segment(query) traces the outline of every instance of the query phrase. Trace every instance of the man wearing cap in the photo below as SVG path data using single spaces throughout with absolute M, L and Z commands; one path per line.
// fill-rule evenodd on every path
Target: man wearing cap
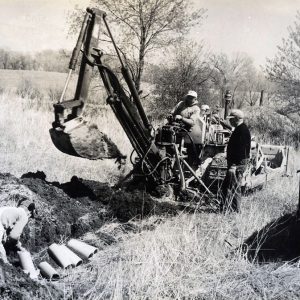
M 241 110 L 237 109 L 233 109 L 228 117 L 231 125 L 235 128 L 229 140 L 227 148 L 227 172 L 223 183 L 222 188 L 221 211 L 227 211 L 225 210 L 240 212 L 241 192 L 241 180 L 249 162 L 250 154 L 251 141 L 251 137 L 250 132 L 247 126 L 244 122 L 244 114 Z
M 209 113 L 210 107 L 208 105 L 204 104 L 202 105 L 201 106 L 200 115 L 205 119 L 206 119 Z
M 9 249 L 18 250 L 24 250 L 23 249 L 19 240 L 24 228 L 28 221 L 29 217 L 34 217 L 35 205 L 36 204 L 32 203 L 26 208 L 18 207 L 13 207 L 5 206 L 0 208 L 0 258 L 6 263 L 8 263 L 5 248 Z
M 197 118 L 200 114 L 200 109 L 198 105 L 197 97 L 197 93 L 194 91 L 188 91 L 187 95 L 184 98 L 184 100 L 179 102 L 172 111 L 172 114 L 175 120 L 180 121 L 181 121 L 188 126 L 192 127 L 193 126 L 195 122 L 195 118 Z
M 200 117 L 200 108 L 198 105 L 197 96 L 197 92 L 190 90 L 184 98 L 184 100 L 179 102 L 171 112 L 172 116 L 175 121 L 180 121 L 184 124 L 186 128 L 190 133 L 190 137 L 194 137 L 194 132 L 201 132 L 201 129 L 199 125 Z M 192 168 L 196 169 L 200 162 L 199 157 L 201 150 L 201 145 L 199 140 L 193 138 L 193 142 L 188 138 L 185 139 L 187 149 L 188 161 Z

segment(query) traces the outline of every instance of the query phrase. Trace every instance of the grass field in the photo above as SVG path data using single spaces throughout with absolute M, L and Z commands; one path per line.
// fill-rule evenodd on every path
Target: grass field
M 259 264 L 249 262 L 246 257 L 240 250 L 241 243 L 254 231 L 262 228 L 269 222 L 288 212 L 295 211 L 296 207 L 298 187 L 296 176 L 292 178 L 282 178 L 271 184 L 264 191 L 256 193 L 243 199 L 241 214 L 220 215 L 212 213 L 198 213 L 190 214 L 183 212 L 179 216 L 163 218 L 153 217 L 149 219 L 133 222 L 141 229 L 136 233 L 122 233 L 123 224 L 112 223 L 92 234 L 88 234 L 86 238 L 97 242 L 101 232 L 116 237 L 116 232 L 120 232 L 118 242 L 105 248 L 93 259 L 89 265 L 82 267 L 68 275 L 67 285 L 75 291 L 82 290 L 85 299 L 300 299 L 300 271 L 297 260 L 293 262 L 288 262 Z
M 91 161 L 66 155 L 57 150 L 53 144 L 50 137 L 49 130 L 54 119 L 54 114 L 41 110 L 36 110 L 36 106 L 30 109 L 32 105 L 30 101 L 11 94 L 2 94 L 0 97 L 1 108 L 0 117 L 0 132 L 1 136 L 0 147 L 0 155 L 1 173 L 8 172 L 18 176 L 30 171 L 33 172 L 40 170 L 46 173 L 48 180 L 55 180 L 60 182 L 69 181 L 72 176 L 76 175 L 86 179 L 113 182 L 115 179 L 114 173 L 116 173 L 117 167 L 113 160 L 95 161 Z M 98 125 L 101 130 L 111 136 L 121 150 L 122 148 L 125 154 L 130 155 L 130 149 L 129 142 L 111 112 L 104 116 L 102 111 L 98 117 L 92 120 Z M 117 128 L 119 134 L 115 136 L 115 128 Z
M 66 155 L 57 150 L 52 143 L 49 132 L 51 124 L 54 120 L 54 115 L 52 112 L 52 103 L 57 101 L 63 86 L 66 78 L 66 74 L 51 72 L 0 70 L 0 86 L 5 88 L 0 95 L 0 101 L 2 108 L 0 114 L 0 133 L 3 135 L 0 143 L 0 153 L 1 172 L 9 172 L 18 176 L 29 171 L 42 170 L 48 170 L 47 175 L 49 180 L 67 181 L 74 175 L 79 175 L 87 179 L 92 179 L 113 182 L 115 178 L 113 174 L 117 168 L 113 160 L 99 161 L 91 161 Z M 97 124 L 100 130 L 112 137 L 114 141 L 125 154 L 129 155 L 131 151 L 131 147 L 127 138 L 113 114 L 106 106 L 101 105 L 99 108 L 95 107 L 89 108 L 93 115 L 86 119 Z M 29 80 L 31 86 L 39 90 L 45 95 L 54 87 L 57 92 L 57 99 L 51 99 L 45 96 L 40 99 L 25 97 L 16 94 L 16 90 L 24 80 Z M 72 82 L 70 88 L 70 95 L 74 90 L 74 82 Z M 51 163 L 51 160 L 55 162 L 55 164 Z M 117 136 L 114 132 L 118 132 Z
M 99 244 L 101 251 L 89 263 L 72 270 L 65 271 L 66 276 L 61 284 L 67 290 L 72 290 L 75 299 L 83 299 L 300 299 L 300 268 L 297 260 L 292 262 L 278 262 L 262 264 L 249 262 L 246 257 L 240 250 L 241 243 L 252 233 L 278 217 L 296 210 L 298 198 L 298 180 L 295 169 L 300 168 L 300 157 L 295 151 L 291 157 L 290 171 L 293 176 L 279 178 L 269 184 L 263 191 L 259 191 L 243 198 L 241 214 L 192 213 L 183 212 L 176 216 L 152 217 L 142 220 L 131 220 L 135 231 L 126 230 L 126 225 L 113 220 L 97 231 L 90 233 L 83 237 Z M 29 171 L 34 172 L 38 170 L 45 172 L 48 180 L 67 181 L 74 175 L 84 178 L 113 183 L 120 173 L 113 161 L 91 161 L 69 156 L 59 152 L 52 144 L 48 131 L 54 116 L 30 99 L 18 96 L 12 91 L 7 90 L 0 95 L 0 132 L 1 136 L 0 147 L 0 157 L 1 173 L 7 172 L 19 176 Z M 129 155 L 131 148 L 128 141 L 120 126 L 110 111 L 101 109 L 95 114 L 92 120 L 115 141 L 120 149 Z M 103 247 L 98 240 L 101 233 L 114 237 L 115 243 Z M 10 83 L 12 88 L 16 85 L 12 75 Z M 40 80 L 42 85 L 48 83 L 45 78 Z
M 45 90 L 50 87 L 60 86 L 63 87 L 64 82 L 66 78 L 66 74 L 62 73 L 54 72 L 34 71 L 22 70 L 5 70 L 1 69 L 0 72 L 0 86 L 9 90 L 14 89 L 25 79 L 32 81 L 36 87 Z

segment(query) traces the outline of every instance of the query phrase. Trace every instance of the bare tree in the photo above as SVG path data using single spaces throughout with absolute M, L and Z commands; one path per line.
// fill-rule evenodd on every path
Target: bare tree
M 235 54 L 231 59 L 225 54 L 221 53 L 221 54 L 212 56 L 211 61 L 211 66 L 213 71 L 211 75 L 211 80 L 215 88 L 219 90 L 220 104 L 224 107 L 224 94 L 227 89 L 231 90 L 232 94 L 232 106 L 236 105 L 237 106 L 241 105 L 240 101 L 244 101 L 241 99 L 236 99 L 236 92 L 239 91 L 244 90 L 247 83 L 248 77 L 253 77 L 255 73 L 255 69 L 251 58 L 245 54 L 239 53 Z
M 108 18 L 117 26 L 119 45 L 123 54 L 124 54 L 131 71 L 136 86 L 139 91 L 144 68 L 146 56 L 153 51 L 172 44 L 181 37 L 187 34 L 192 27 L 201 24 L 205 14 L 205 9 L 193 9 L 189 0 L 93 0 L 92 4 L 108 13 Z M 71 15 L 71 26 L 78 23 L 78 16 L 82 13 L 78 11 Z
M 246 96 L 244 100 L 251 106 L 253 106 L 257 103 L 261 96 L 261 92 L 263 89 L 266 93 L 267 91 L 267 96 L 270 97 L 271 96 L 270 91 L 270 87 L 269 83 L 263 74 L 254 70 L 252 70 L 254 71 L 248 74 L 246 82 L 245 87 Z
M 277 46 L 278 50 L 274 58 L 267 60 L 267 65 L 265 70 L 270 80 L 278 84 L 280 89 L 278 90 L 280 97 L 281 101 L 284 105 L 287 112 L 300 112 L 300 14 L 298 10 L 296 17 L 296 20 L 293 25 L 288 28 L 289 33 L 287 38 L 282 40 L 282 45 Z
M 184 40 L 180 44 L 175 46 L 172 52 L 168 53 L 168 57 L 169 63 L 160 65 L 155 68 L 152 77 L 155 85 L 154 94 L 156 97 L 154 104 L 154 111 L 157 112 L 155 108 L 159 107 L 159 112 L 164 113 L 172 108 L 175 104 L 181 100 L 188 90 L 193 90 L 197 91 L 200 99 L 209 102 L 207 95 L 209 88 L 209 82 L 211 70 L 207 57 L 208 54 L 204 51 L 203 46 Z

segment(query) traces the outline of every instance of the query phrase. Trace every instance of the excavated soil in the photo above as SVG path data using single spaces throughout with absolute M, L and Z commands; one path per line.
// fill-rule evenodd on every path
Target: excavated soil
M 21 269 L 17 267 L 8 265 L 0 261 L 0 298 L 4 300 L 8 299 L 19 300 L 47 299 L 64 299 L 64 295 L 62 291 L 53 285 L 48 283 L 35 281 L 29 278 L 29 276 L 23 273 Z
M 106 223 L 116 218 L 122 222 L 126 222 L 133 218 L 141 218 L 152 214 L 161 215 L 177 213 L 180 205 L 166 199 L 162 201 L 152 197 L 147 193 L 141 190 L 126 191 L 122 189 L 114 190 L 108 184 L 74 177 L 69 182 L 61 184 L 57 182 L 48 182 L 44 173 L 38 172 L 24 174 L 20 179 L 10 174 L 0 174 L 0 206 L 16 206 L 20 201 L 25 207 L 34 201 L 37 209 L 36 218 L 30 219 L 24 230 L 21 239 L 22 244 L 31 254 L 36 266 L 42 261 L 49 261 L 56 269 L 57 267 L 48 255 L 47 249 L 50 244 L 64 242 L 72 238 L 78 238 L 88 232 L 93 232 L 99 229 Z M 33 281 L 22 271 L 15 253 L 11 252 L 7 256 L 12 265 L 5 265 L 0 259 L 0 299 L 59 299 L 65 296 L 58 286 L 41 280 Z
M 109 208 L 105 204 L 98 200 L 97 195 L 104 199 L 111 194 L 111 188 L 106 184 L 94 184 L 94 188 L 93 193 L 89 187 L 84 186 L 78 178 L 74 177 L 70 182 L 63 184 L 47 182 L 45 174 L 41 172 L 24 174 L 21 179 L 15 177 L 10 174 L 0 174 L 0 206 L 14 206 L 19 202 L 26 206 L 35 201 L 37 212 L 35 219 L 30 219 L 23 232 L 21 239 L 23 245 L 31 254 L 36 265 L 45 260 L 50 261 L 53 266 L 57 267 L 49 257 L 47 252 L 48 246 L 54 242 L 59 243 L 67 240 L 72 237 L 76 238 L 87 232 L 91 232 L 99 228 L 108 220 L 112 219 L 112 214 Z M 63 297 L 63 294 L 58 287 L 51 284 L 46 285 L 40 281 L 33 281 L 21 270 L 16 253 L 10 251 L 8 258 L 12 266 L 6 265 L 0 260 L 0 299 L 32 299 L 33 296 L 37 299 L 59 299 Z
M 78 156 L 89 159 L 94 160 L 106 158 L 116 158 L 120 163 L 125 157 L 110 138 L 99 130 L 96 124 L 87 122 L 80 119 L 74 119 L 70 121 L 65 123 L 67 129 L 69 123 L 73 123 L 72 128 L 69 129 L 68 133 L 60 131 L 53 129 L 50 130 L 50 134 L 53 142 L 56 147 L 63 152 L 72 155 Z

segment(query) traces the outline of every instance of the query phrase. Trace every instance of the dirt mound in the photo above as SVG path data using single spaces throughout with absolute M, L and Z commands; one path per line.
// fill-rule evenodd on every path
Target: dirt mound
M 96 191 L 103 194 L 97 198 L 97 195 L 89 187 L 85 185 L 75 176 L 69 183 L 61 184 L 47 182 L 42 173 L 31 177 L 27 173 L 19 180 L 14 178 L 19 184 L 28 188 L 36 197 L 35 201 L 38 213 L 35 219 L 30 222 L 24 233 L 24 244 L 31 252 L 37 252 L 48 246 L 54 242 L 59 242 L 72 237 L 78 237 L 84 233 L 90 231 L 100 228 L 106 220 L 112 217 L 109 210 L 100 200 L 102 195 L 104 199 L 109 195 L 110 187 L 104 184 L 100 184 L 100 188 Z M 28 199 L 28 203 L 31 202 L 32 199 Z M 32 238 L 34 235 L 34 242 Z
M 88 181 L 84 184 L 79 178 L 73 177 L 71 181 L 63 184 L 47 182 L 45 174 L 41 172 L 23 174 L 21 180 L 10 174 L 0 174 L 0 206 L 15 206 L 19 203 L 26 206 L 32 202 L 36 202 L 37 214 L 35 218 L 29 220 L 28 224 L 25 228 L 21 240 L 23 245 L 32 255 L 35 265 L 44 260 L 54 263 L 49 257 L 47 251 L 49 245 L 54 242 L 59 243 L 67 240 L 73 237 L 78 237 L 88 232 L 92 232 L 98 229 L 108 220 L 113 218 L 109 208 L 101 202 L 101 198 L 105 203 L 105 200 L 111 194 L 111 188 L 106 184 L 99 183 Z M 0 260 L 0 291 L 1 299 L 40 299 L 61 299 L 63 295 L 58 289 L 51 285 L 47 284 L 42 284 L 41 281 L 34 281 L 24 274 L 19 265 L 18 259 L 16 253 L 10 252 L 7 257 L 14 266 L 4 265 Z
M 0 260 L 0 298 L 4 300 L 7 299 L 21 300 L 44 299 L 63 299 L 64 297 L 63 293 L 57 288 L 53 285 L 49 283 L 45 284 L 30 279 L 28 275 L 24 274 L 20 267 L 18 268 L 5 264 Z
M 250 260 L 254 260 L 260 262 L 283 261 L 291 261 L 300 257 L 300 241 L 299 237 L 300 231 L 300 219 L 294 214 L 287 214 L 271 222 L 261 229 L 255 232 L 248 238 L 244 241 L 243 248 Z
M 128 191 L 119 190 L 112 194 L 110 198 L 109 203 L 111 209 L 114 215 L 121 221 L 125 222 L 133 218 L 143 218 L 154 214 L 156 215 L 177 214 L 180 207 L 173 201 L 169 201 L 166 199 L 156 199 L 151 196 L 147 193 L 140 190 Z
M 10 174 L 0 174 L 0 206 L 15 206 L 19 203 L 27 207 L 32 201 L 36 204 L 37 212 L 36 217 L 30 220 L 24 230 L 21 240 L 23 245 L 31 254 L 36 265 L 45 260 L 50 262 L 54 267 L 59 268 L 48 255 L 47 249 L 50 244 L 64 242 L 72 238 L 77 238 L 85 234 L 91 234 L 95 233 L 103 244 L 108 244 L 114 242 L 114 237 L 98 234 L 99 229 L 113 219 L 118 218 L 122 223 L 134 218 L 142 218 L 154 214 L 159 215 L 176 214 L 182 207 L 166 197 L 161 199 L 155 198 L 142 190 L 135 190 L 113 189 L 106 183 L 102 183 L 90 180 L 84 180 L 74 176 L 70 181 L 65 183 L 53 182 L 48 182 L 44 173 L 39 171 L 35 173 L 30 172 L 23 175 L 20 179 Z M 58 299 L 62 296 L 58 289 L 47 284 L 43 285 L 40 281 L 33 281 L 21 270 L 16 254 L 12 252 L 8 254 L 8 259 L 15 267 L 4 265 L 0 262 L 2 268 L 3 278 L 0 288 L 2 298 L 13 299 L 29 299 L 33 297 L 40 299 Z M 54 296 L 49 296 L 50 291 Z

